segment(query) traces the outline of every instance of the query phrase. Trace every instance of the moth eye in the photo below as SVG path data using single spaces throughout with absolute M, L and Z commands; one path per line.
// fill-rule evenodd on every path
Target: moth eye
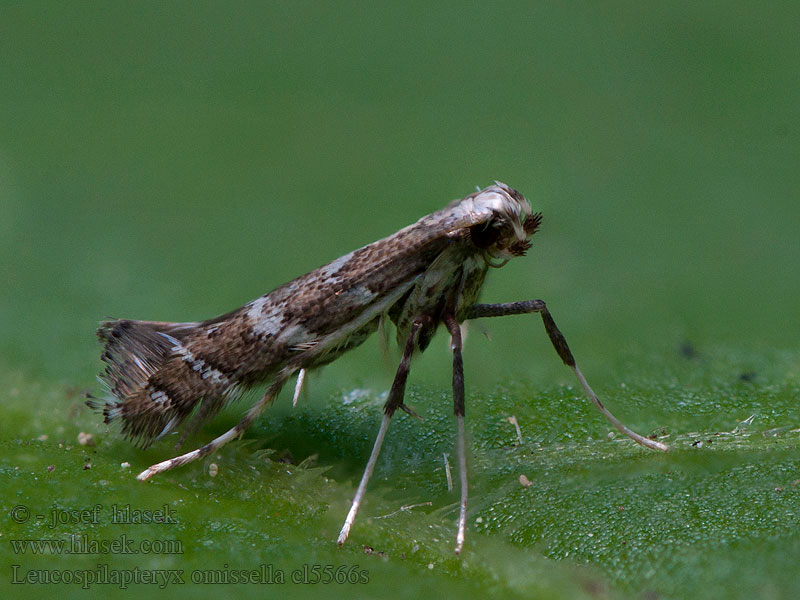
M 473 244 L 480 249 L 484 249 L 488 248 L 497 242 L 501 234 L 501 228 L 496 220 L 492 219 L 485 223 L 472 226 L 469 230 L 470 232 L 470 238 Z

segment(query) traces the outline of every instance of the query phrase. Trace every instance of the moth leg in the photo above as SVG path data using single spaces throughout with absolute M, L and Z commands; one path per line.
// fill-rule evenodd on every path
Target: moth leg
M 652 440 L 634 432 L 624 425 L 611 413 L 607 410 L 591 388 L 578 367 L 563 335 L 556 325 L 543 300 L 531 300 L 522 302 L 491 304 L 477 304 L 472 306 L 467 316 L 468 319 L 535 313 L 541 313 L 545 329 L 556 351 L 564 363 L 572 369 L 586 394 L 598 409 L 616 429 L 638 443 L 649 448 L 662 451 L 668 451 L 668 446 L 660 442 Z
M 252 406 L 243 419 L 228 431 L 198 449 L 151 466 L 137 476 L 137 480 L 144 481 L 159 473 L 179 467 L 204 457 L 216 451 L 230 441 L 242 435 L 259 415 L 265 407 L 271 404 L 280 392 L 286 380 L 286 376 L 282 376 L 273 383 L 264 395 L 256 404 Z
M 453 316 L 445 316 L 444 322 L 451 336 L 451 349 L 453 353 L 453 374 L 452 378 L 454 407 L 454 414 L 456 415 L 458 432 L 457 437 L 457 449 L 459 461 L 459 468 L 461 492 L 460 509 L 458 521 L 455 553 L 460 554 L 465 538 L 466 514 L 468 493 L 465 436 L 465 395 L 462 352 L 462 339 L 460 326 Z
M 294 408 L 297 404 L 305 379 L 306 373 L 306 369 L 302 368 L 298 372 L 295 388 L 292 401 L 292 405 Z
M 421 322 L 416 320 L 412 325 L 410 333 L 387 400 L 384 406 L 384 412 L 379 431 L 376 438 L 369 458 L 349 511 L 337 540 L 339 546 L 343 545 L 347 538 L 365 493 L 368 482 L 373 472 L 385 436 L 392 416 L 397 409 L 403 407 L 403 398 L 411 360 Z

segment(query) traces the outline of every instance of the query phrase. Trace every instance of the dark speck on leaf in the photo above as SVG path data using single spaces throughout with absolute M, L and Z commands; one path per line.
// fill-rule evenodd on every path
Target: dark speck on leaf
M 697 358 L 698 354 L 697 350 L 691 342 L 685 341 L 680 344 L 678 349 L 681 356 L 689 360 Z
M 277 462 L 288 464 L 297 464 L 297 462 L 290 451 L 287 448 L 278 459 Z

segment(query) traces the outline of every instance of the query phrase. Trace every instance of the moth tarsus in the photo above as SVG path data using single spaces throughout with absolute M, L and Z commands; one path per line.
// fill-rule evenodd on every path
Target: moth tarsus
M 358 345 L 389 320 L 395 325 L 398 343 L 404 347 L 370 457 L 337 541 L 341 545 L 347 539 L 364 496 L 392 417 L 398 408 L 417 417 L 403 399 L 413 353 L 424 351 L 440 324 L 450 333 L 453 358 L 453 405 L 457 423 L 457 451 L 461 490 L 455 551 L 460 554 L 465 540 L 468 490 L 465 439 L 465 402 L 461 324 L 470 319 L 540 312 L 547 334 L 560 358 L 572 369 L 588 397 L 619 431 L 646 447 L 666 451 L 666 445 L 630 431 L 606 409 L 586 382 L 565 340 L 542 300 L 497 304 L 476 304 L 488 267 L 500 267 L 511 258 L 524 255 L 541 220 L 523 196 L 500 181 L 425 217 L 388 237 L 361 248 L 292 281 L 227 314 L 206 321 L 180 323 L 113 319 L 102 323 L 97 333 L 104 346 L 102 359 L 107 365 L 101 377 L 109 392 L 106 400 L 91 399 L 86 403 L 103 413 L 106 423 L 120 421 L 122 433 L 143 447 L 183 425 L 184 436 L 254 384 L 270 383 L 266 393 L 247 412 L 237 425 L 198 449 L 153 465 L 138 475 L 140 481 L 207 456 L 244 433 L 266 407 L 273 402 L 291 376 L 297 374 L 292 404 L 299 398 L 307 372 L 328 363 Z
M 298 372 L 295 388 L 292 401 L 292 406 L 295 407 L 299 401 L 299 397 L 303 387 L 305 379 L 306 373 L 306 369 L 300 369 Z

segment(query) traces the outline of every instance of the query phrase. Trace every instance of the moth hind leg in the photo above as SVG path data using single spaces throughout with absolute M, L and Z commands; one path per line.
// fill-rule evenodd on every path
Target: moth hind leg
M 623 424 L 609 411 L 605 407 L 591 388 L 577 365 L 573 355 L 563 335 L 556 325 L 544 301 L 538 299 L 526 301 L 509 303 L 487 304 L 477 304 L 472 306 L 466 318 L 471 319 L 535 313 L 541 314 L 545 329 L 557 353 L 564 363 L 571 368 L 586 394 L 596 407 L 616 429 L 634 441 L 646 447 L 656 450 L 668 451 L 667 445 L 643 436 L 633 431 Z
M 205 445 L 192 451 L 151 466 L 137 476 L 138 480 L 145 481 L 159 473 L 179 467 L 204 457 L 214 452 L 229 442 L 244 434 L 244 433 L 266 407 L 271 404 L 280 392 L 289 374 L 286 374 L 275 380 L 261 399 L 249 409 L 244 418 L 232 428 Z

